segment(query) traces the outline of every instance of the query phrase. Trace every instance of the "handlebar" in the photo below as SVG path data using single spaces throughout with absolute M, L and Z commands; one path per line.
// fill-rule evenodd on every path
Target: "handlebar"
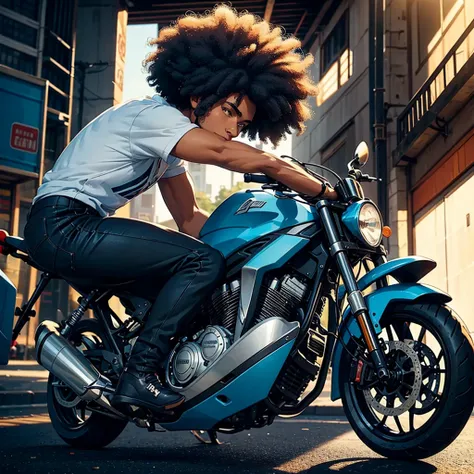
M 381 182 L 382 180 L 381 178 L 373 177 L 367 174 L 362 174 L 361 179 L 360 177 L 360 182 L 374 182 L 378 181 Z
M 248 183 L 252 182 L 262 184 L 274 184 L 277 182 L 276 181 L 269 177 L 263 174 L 245 173 L 244 176 L 244 182 Z
M 353 169 L 349 171 L 349 176 L 359 182 L 371 182 L 380 181 L 381 183 L 382 179 L 381 178 L 373 177 L 368 174 L 364 174 L 358 169 Z

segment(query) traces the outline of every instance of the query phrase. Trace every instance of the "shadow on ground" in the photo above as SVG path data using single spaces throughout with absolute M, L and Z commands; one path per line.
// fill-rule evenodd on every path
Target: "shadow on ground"
M 337 442 L 337 438 L 351 430 L 348 422 L 319 422 L 315 420 L 296 420 L 276 423 L 270 427 L 229 436 L 221 435 L 222 446 L 201 445 L 189 432 L 148 433 L 130 425 L 110 447 L 99 450 L 82 450 L 73 448 L 62 443 L 49 423 L 0 429 L 0 461 L 1 471 L 9 474 L 20 473 L 51 474 L 82 473 L 94 470 L 104 474 L 165 472 L 169 474 L 194 474 L 202 472 L 209 474 L 235 473 L 240 474 L 285 474 L 289 473 L 314 474 L 340 472 L 344 474 L 361 473 L 413 473 L 422 474 L 435 472 L 436 468 L 430 464 L 422 462 L 411 463 L 358 457 L 353 458 L 335 459 L 336 455 L 328 445 L 327 451 L 324 445 L 332 441 Z

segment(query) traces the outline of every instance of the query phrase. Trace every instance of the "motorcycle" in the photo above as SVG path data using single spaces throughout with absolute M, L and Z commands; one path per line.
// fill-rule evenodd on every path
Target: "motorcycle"
M 200 239 L 223 253 L 226 259 L 226 279 L 202 305 L 191 326 L 173 338 L 173 348 L 158 374 L 171 388 L 185 396 L 185 402 L 167 415 L 134 406 L 111 406 L 115 386 L 154 301 L 130 289 L 127 284 L 90 288 L 85 279 L 67 281 L 80 294 L 79 305 L 63 322 L 41 321 L 35 335 L 37 361 L 49 371 L 47 405 L 53 428 L 64 441 L 73 447 L 92 448 L 104 447 L 118 437 L 129 421 L 150 431 L 190 430 L 203 442 L 218 444 L 218 433 L 230 434 L 270 425 L 277 416 L 288 417 L 300 415 L 320 395 L 332 365 L 331 399 L 341 399 L 348 421 L 361 440 L 374 451 L 389 458 L 419 459 L 437 454 L 457 438 L 470 416 L 474 405 L 473 342 L 464 324 L 447 305 L 451 296 L 418 281 L 434 269 L 437 263 L 427 258 L 412 256 L 389 260 L 381 239 L 390 234 L 375 203 L 365 197 L 361 183 L 377 180 L 361 171 L 369 157 L 368 146 L 362 141 L 349 164 L 345 179 L 321 165 L 300 163 L 309 173 L 324 179 L 311 168 L 318 167 L 335 177 L 339 201 L 316 200 L 296 192 L 262 174 L 245 174 L 245 181 L 262 184 L 259 189 L 237 192 L 221 204 L 204 224 Z M 34 312 L 32 308 L 49 281 L 58 277 L 41 268 L 41 278 L 31 298 L 20 308 L 15 308 L 16 289 L 2 272 L 1 276 L 0 363 L 6 363 L 10 346 Z M 0 250 L 33 266 L 22 238 L 1 234 Z M 126 318 L 120 317 L 110 308 L 110 297 L 117 296 L 126 310 Z M 82 318 L 89 308 L 95 317 Z M 12 330 L 14 314 L 19 319 Z

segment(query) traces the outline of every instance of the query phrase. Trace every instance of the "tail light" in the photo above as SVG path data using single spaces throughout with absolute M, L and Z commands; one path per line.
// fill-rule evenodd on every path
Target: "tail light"
M 0 229 L 0 253 L 4 255 L 7 255 L 6 247 L 2 244 L 5 244 L 5 241 L 8 236 L 9 238 L 9 234 L 6 230 Z

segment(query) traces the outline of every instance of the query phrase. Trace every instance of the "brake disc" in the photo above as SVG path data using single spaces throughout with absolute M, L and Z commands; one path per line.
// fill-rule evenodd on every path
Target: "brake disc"
M 429 346 L 421 342 L 413 341 L 413 347 L 418 356 L 418 358 L 422 364 L 422 383 L 420 393 L 418 398 L 418 402 L 422 406 L 413 407 L 413 412 L 418 415 L 427 413 L 431 410 L 438 399 L 436 395 L 438 392 L 441 382 L 441 373 L 434 370 L 439 365 L 436 356 Z M 428 365 L 422 363 L 426 360 L 428 361 Z M 422 400 L 423 394 L 426 397 Z
M 419 396 L 422 383 L 422 369 L 420 361 L 414 349 L 410 346 L 408 342 L 396 341 L 388 341 L 385 343 L 389 350 L 387 356 L 387 360 L 391 355 L 398 369 L 403 371 L 402 380 L 405 384 L 403 385 L 405 393 L 401 395 L 400 389 L 390 394 L 387 388 L 381 390 L 376 388 L 377 394 L 374 395 L 371 388 L 363 390 L 367 404 L 375 410 L 385 416 L 399 416 L 414 406 Z M 377 395 L 381 399 L 390 395 L 397 396 L 402 403 L 395 407 L 390 407 L 381 403 L 376 399 Z M 408 361 L 412 362 L 410 370 L 406 371 L 402 368 Z M 400 354 L 404 354 L 404 359 L 401 367 L 399 364 L 401 358 Z M 408 377 L 411 381 L 408 385 L 405 379 Z

